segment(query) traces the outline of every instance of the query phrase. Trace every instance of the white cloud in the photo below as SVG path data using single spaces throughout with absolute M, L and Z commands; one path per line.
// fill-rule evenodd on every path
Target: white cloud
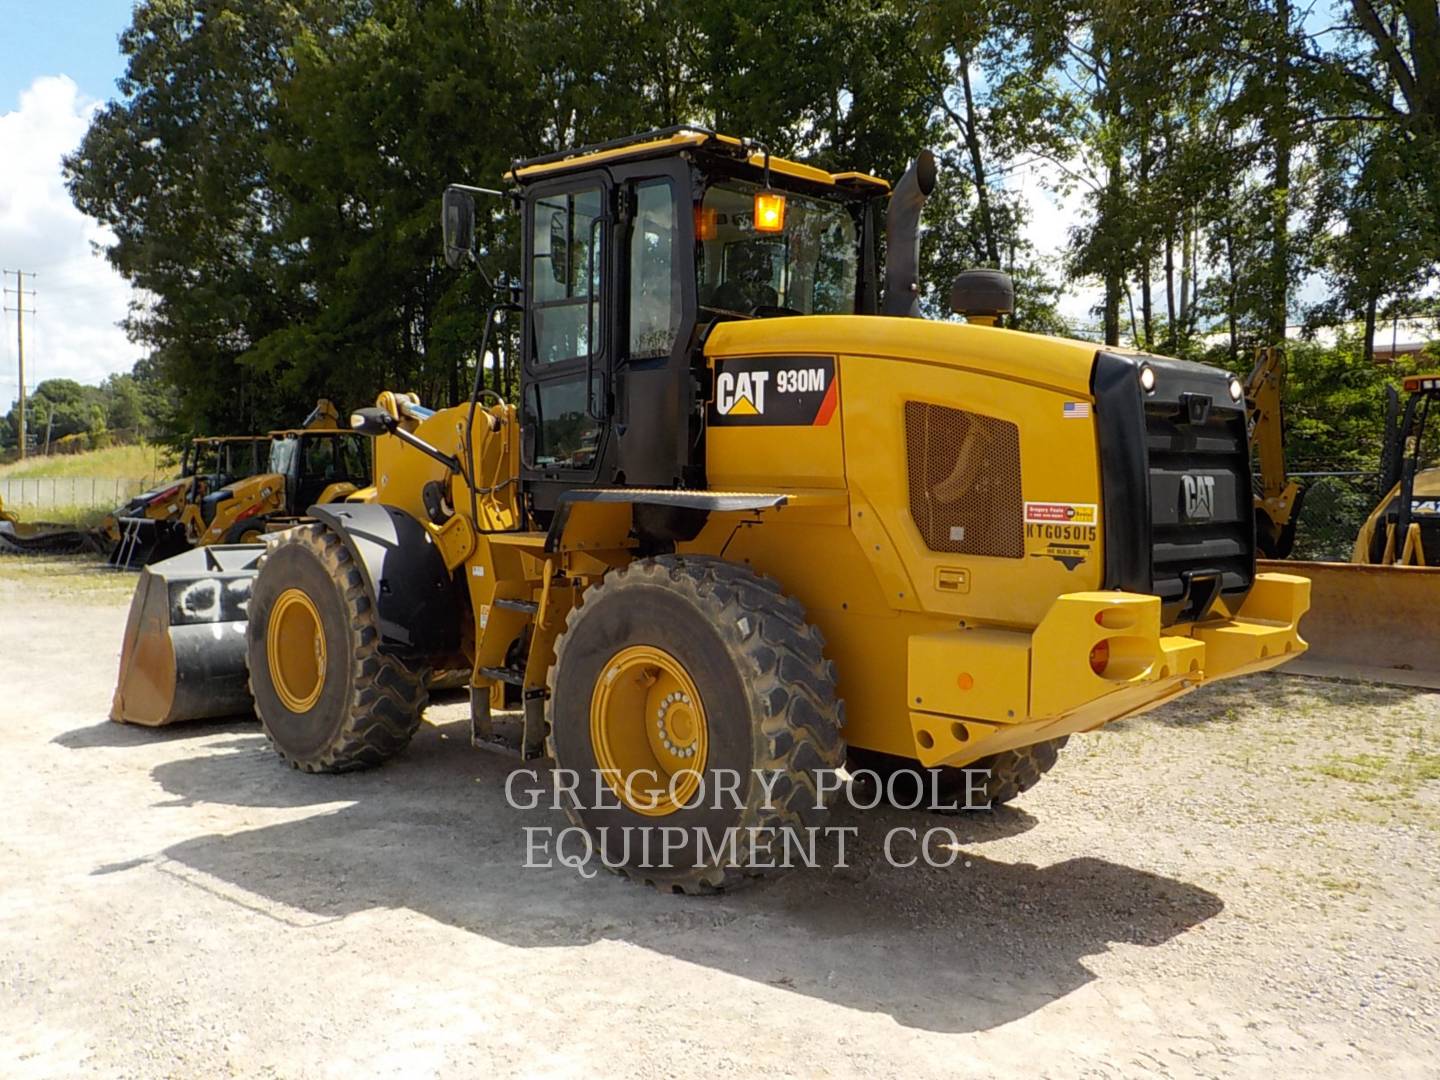
M 1027 201 L 1030 210 L 1022 232 L 1038 254 L 1059 261 L 1068 245 L 1070 229 L 1080 223 L 1085 217 L 1083 188 L 1076 184 L 1064 192 L 1057 192 L 1045 182 L 1045 173 L 1056 166 L 1037 160 L 1016 170 L 1007 178 L 1010 186 L 1018 188 Z M 1095 327 L 1100 320 L 1091 312 L 1103 300 L 1103 289 L 1097 283 L 1088 281 L 1068 281 L 1058 300 L 1057 307 L 1060 315 L 1075 327 Z
M 39 77 L 20 97 L 20 108 L 0 115 L 0 267 L 37 273 L 24 282 L 39 295 L 25 298 L 27 310 L 33 305 L 37 314 L 25 318 L 26 383 L 30 389 L 45 378 L 66 377 L 93 384 L 113 372 L 128 371 L 141 353 L 115 324 L 125 316 L 133 290 L 92 248 L 92 243 L 109 244 L 113 239 L 107 230 L 75 208 L 64 186 L 60 160 L 79 144 L 99 103 L 84 98 L 70 77 Z M 0 326 L 0 399 L 6 410 L 17 394 L 16 315 L 7 311 Z M 14 274 L 6 274 L 5 288 L 15 288 Z M 16 297 L 6 293 L 5 306 L 13 309 Z

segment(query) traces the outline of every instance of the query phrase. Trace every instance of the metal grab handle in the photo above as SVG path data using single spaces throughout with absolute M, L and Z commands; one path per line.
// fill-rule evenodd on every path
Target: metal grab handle
M 597 410 L 594 389 L 594 357 L 595 353 L 594 332 L 594 321 L 596 297 L 595 268 L 596 251 L 598 232 L 604 220 L 600 215 L 591 221 L 587 265 L 587 311 L 586 318 L 587 340 L 586 365 L 586 414 L 592 419 L 599 421 L 604 419 Z

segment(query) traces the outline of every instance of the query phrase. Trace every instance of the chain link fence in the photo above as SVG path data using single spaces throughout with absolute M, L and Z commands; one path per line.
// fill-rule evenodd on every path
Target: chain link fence
M 0 499 L 9 510 L 45 511 L 59 509 L 113 509 L 147 489 L 144 480 L 103 477 L 16 477 L 0 479 Z
M 1379 499 L 1379 474 L 1373 471 L 1302 471 L 1289 473 L 1289 477 L 1301 483 L 1304 493 L 1292 557 L 1296 559 L 1328 561 L 1349 561 L 1357 534 Z

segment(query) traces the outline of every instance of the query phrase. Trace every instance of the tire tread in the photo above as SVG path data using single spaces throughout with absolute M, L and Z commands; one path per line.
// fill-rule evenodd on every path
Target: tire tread
M 347 614 L 349 646 L 355 661 L 356 679 L 349 692 L 345 719 L 335 737 L 316 754 L 303 758 L 289 752 L 275 740 L 262 715 L 262 727 L 272 748 L 293 767 L 311 773 L 340 773 L 378 765 L 404 750 L 418 729 L 428 700 L 427 671 L 413 671 L 400 660 L 379 652 L 380 637 L 373 608 L 360 573 L 343 541 L 327 526 L 316 523 L 288 530 L 260 560 L 260 571 L 279 545 L 296 544 L 308 548 L 321 562 L 339 588 Z M 252 623 L 249 628 L 250 690 L 255 697 L 255 665 L 265 657 L 265 631 Z
M 751 767 L 782 774 L 774 786 L 775 800 L 769 808 L 749 804 L 734 828 L 802 828 L 822 825 L 828 811 L 820 806 L 813 777 L 816 770 L 839 768 L 844 762 L 844 703 L 836 694 L 836 666 L 824 656 L 824 635 L 810 623 L 802 605 L 775 582 L 742 565 L 709 556 L 664 555 L 635 561 L 608 574 L 586 591 L 581 604 L 571 610 L 558 640 L 548 682 L 553 687 L 574 632 L 585 616 L 585 606 L 610 593 L 649 583 L 681 593 L 710 618 L 740 669 L 756 715 L 761 716 L 759 750 Z M 658 889 L 693 894 L 721 892 L 742 885 L 767 871 L 736 866 L 711 866 L 667 872 L 663 878 L 626 868 L 624 872 Z M 551 757 L 555 757 L 553 699 L 546 745 Z M 567 806 L 566 813 L 573 825 L 585 827 L 576 809 Z

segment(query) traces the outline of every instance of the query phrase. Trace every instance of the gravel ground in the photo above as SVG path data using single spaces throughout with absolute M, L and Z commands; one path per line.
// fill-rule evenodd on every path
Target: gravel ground
M 859 827 L 844 868 L 804 871 L 731 896 L 695 899 L 662 896 L 606 874 L 586 881 L 567 868 L 525 869 L 525 826 L 564 826 L 556 811 L 511 809 L 503 794 L 510 761 L 468 748 L 460 704 L 436 705 L 408 753 L 382 770 L 341 777 L 308 777 L 281 767 L 252 723 L 200 723 L 155 733 L 106 721 L 131 578 L 60 561 L 0 564 L 0 686 L 9 744 L 0 811 L 0 1076 L 76 1075 L 890 1076 L 1435 1076 L 1440 1007 L 1440 694 L 1267 675 L 1235 682 L 1071 743 L 1053 774 L 1009 809 L 954 820 L 892 810 L 841 813 L 839 824 Z M 889 867 L 880 846 L 887 829 L 954 827 L 956 864 L 946 869 Z

